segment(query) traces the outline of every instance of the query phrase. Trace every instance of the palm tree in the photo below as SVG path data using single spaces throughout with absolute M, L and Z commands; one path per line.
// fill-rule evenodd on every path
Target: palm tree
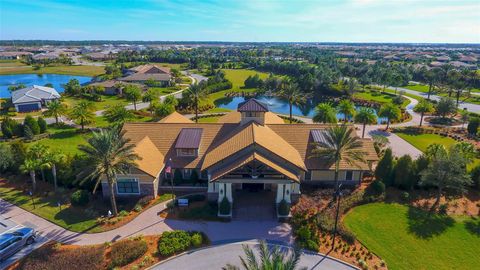
M 132 111 L 127 109 L 121 104 L 117 104 L 111 107 L 110 107 L 105 111 L 103 115 L 108 122 L 113 123 L 120 123 L 122 124 L 129 120 L 133 119 L 135 116 Z
M 349 118 L 349 117 L 354 116 L 356 112 L 355 107 L 355 105 L 350 101 L 346 99 L 342 100 L 341 100 L 337 106 L 337 111 L 342 114 L 344 115 L 344 121 L 347 122 Z
M 316 112 L 312 119 L 314 122 L 327 123 L 337 123 L 336 112 L 332 105 L 329 103 L 321 103 L 316 106 L 315 110 Z
M 305 96 L 299 89 L 298 85 L 296 83 L 286 82 L 284 86 L 280 94 L 280 95 L 288 101 L 289 105 L 289 119 L 291 124 L 292 122 L 292 109 L 293 105 L 297 105 L 303 103 L 305 100 Z
M 140 88 L 138 86 L 134 85 L 128 85 L 124 88 L 123 92 L 125 96 L 128 101 L 132 101 L 134 106 L 134 110 L 136 111 L 137 109 L 136 104 L 137 106 L 137 101 L 141 99 L 142 97 L 142 92 Z
M 390 123 L 393 120 L 397 120 L 400 118 L 401 114 L 401 112 L 399 108 L 395 105 L 391 103 L 387 103 L 380 108 L 379 115 L 380 117 L 384 117 L 387 118 L 387 123 L 386 130 L 388 130 Z
M 41 160 L 36 159 L 32 157 L 27 157 L 24 161 L 24 163 L 20 166 L 20 170 L 24 173 L 29 173 L 32 183 L 32 191 L 35 192 L 36 188 L 36 170 L 40 169 L 42 165 L 40 161 Z
M 364 138 L 365 131 L 367 123 L 368 124 L 373 124 L 377 123 L 377 117 L 373 109 L 365 107 L 362 107 L 356 114 L 354 120 L 356 123 L 360 123 L 363 125 L 362 138 Z
M 424 115 L 425 113 L 429 113 L 434 111 L 434 108 L 431 102 L 427 101 L 429 100 L 422 99 L 414 108 L 414 111 L 421 114 L 421 117 L 419 125 L 421 128 L 423 121 Z
M 51 168 L 54 184 L 54 190 L 56 193 L 57 189 L 57 172 L 56 165 L 61 162 L 65 159 L 65 155 L 58 151 L 48 151 L 46 154 L 45 159 L 47 167 Z
M 198 107 L 199 101 L 205 97 L 207 93 L 206 92 L 206 88 L 201 84 L 193 83 L 187 90 L 187 95 L 189 95 L 190 99 L 193 101 L 195 109 L 195 120 L 197 124 L 198 122 Z
M 247 245 L 243 245 L 243 248 L 246 258 L 240 257 L 241 262 L 243 269 L 248 270 L 293 270 L 298 269 L 297 266 L 300 260 L 301 253 L 298 249 L 294 249 L 292 254 L 288 255 L 287 252 L 282 251 L 278 246 L 268 247 L 265 241 L 259 241 L 259 244 L 257 248 L 259 252 L 260 258 L 258 261 L 253 250 Z M 221 269 L 225 270 L 239 270 L 240 268 L 231 264 L 227 264 L 226 266 Z M 306 270 L 307 268 L 303 266 L 302 270 Z
M 93 111 L 94 107 L 93 103 L 86 101 L 79 101 L 73 108 L 69 116 L 79 124 L 81 125 L 82 132 L 84 130 L 84 126 L 87 124 L 93 123 L 95 119 L 95 115 Z
M 47 104 L 47 110 L 42 114 L 47 117 L 54 117 L 55 119 L 56 125 L 58 125 L 58 118 L 66 114 L 67 112 L 67 108 L 61 102 L 57 100 L 53 100 Z
M 136 146 L 133 144 L 129 144 L 129 139 L 124 138 L 125 131 L 121 131 L 121 126 L 117 126 L 110 129 L 102 130 L 99 132 L 93 132 L 92 136 L 88 141 L 88 145 L 80 145 L 79 149 L 85 153 L 89 162 L 89 167 L 85 170 L 90 174 L 84 179 L 95 179 L 96 183 L 93 192 L 95 192 L 101 182 L 103 177 L 105 177 L 108 183 L 110 194 L 111 205 L 114 215 L 118 213 L 115 199 L 114 186 L 116 183 L 116 175 L 128 173 L 130 167 L 136 166 L 135 161 L 140 158 L 135 154 L 133 148 Z
M 365 162 L 363 157 L 367 154 L 362 149 L 362 143 L 360 139 L 353 134 L 354 130 L 353 128 L 346 125 L 342 125 L 340 126 L 336 125 L 326 130 L 324 137 L 324 141 L 318 142 L 315 143 L 315 147 L 312 153 L 312 157 L 317 157 L 326 160 L 330 162 L 334 162 L 335 166 L 334 183 L 335 193 L 334 197 L 337 201 L 336 217 L 335 221 L 334 234 L 332 242 L 332 249 L 334 248 L 337 231 L 337 225 L 340 208 L 340 199 L 339 192 L 338 177 L 340 166 L 340 162 L 344 161 L 348 164 L 355 165 L 359 162 Z
M 145 102 L 149 102 L 149 106 L 151 114 L 153 114 L 153 109 L 152 102 L 159 100 L 159 92 L 152 89 L 149 89 L 144 95 L 142 99 Z

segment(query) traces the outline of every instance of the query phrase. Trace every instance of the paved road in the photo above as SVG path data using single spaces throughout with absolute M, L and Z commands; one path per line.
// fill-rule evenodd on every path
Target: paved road
M 480 105 L 469 103 L 464 102 L 460 102 L 459 104 L 459 108 L 463 109 L 465 108 L 469 111 L 471 112 L 480 113 Z M 397 91 L 404 91 L 407 93 L 417 96 L 425 98 L 427 98 L 428 94 L 426 93 L 421 92 L 408 89 L 399 87 L 398 86 Z M 439 100 L 441 97 L 437 95 L 432 95 L 429 97 L 433 100 Z M 394 90 L 396 89 L 393 87 L 388 87 L 389 89 Z
M 152 269 L 157 270 L 163 270 L 178 269 L 187 270 L 210 269 L 220 269 L 228 264 L 239 266 L 241 266 L 241 262 L 239 256 L 245 257 L 242 245 L 248 245 L 254 250 L 258 259 L 258 250 L 254 247 L 258 246 L 257 241 L 245 241 L 226 244 L 221 244 L 211 247 L 190 252 L 154 266 Z M 357 268 L 345 263 L 318 253 L 306 252 L 302 254 L 298 267 L 307 267 L 308 269 L 327 270 L 352 270 Z M 289 252 L 289 248 L 285 246 L 278 246 L 286 252 Z M 269 243 L 270 247 L 276 244 Z

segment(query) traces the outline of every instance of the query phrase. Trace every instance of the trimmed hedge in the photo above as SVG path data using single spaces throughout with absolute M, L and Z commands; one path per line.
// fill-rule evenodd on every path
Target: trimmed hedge
M 174 254 L 180 252 L 187 250 L 191 245 L 191 238 L 190 234 L 184 231 L 178 230 L 168 232 L 164 232 L 161 237 L 158 243 L 158 249 L 159 253 L 163 256 L 169 256 Z
M 111 247 L 111 251 L 110 255 L 111 259 L 110 267 L 113 268 L 127 265 L 131 263 L 145 254 L 148 248 L 146 241 L 142 238 L 138 238 L 136 239 L 128 239 L 113 243 Z
M 225 197 L 224 197 L 221 202 L 219 207 L 219 211 L 221 215 L 229 215 L 231 212 L 231 206 L 229 200 Z
M 84 206 L 88 204 L 89 200 L 89 192 L 86 190 L 78 190 L 73 193 L 72 192 L 71 198 L 70 200 L 72 205 L 77 206 Z

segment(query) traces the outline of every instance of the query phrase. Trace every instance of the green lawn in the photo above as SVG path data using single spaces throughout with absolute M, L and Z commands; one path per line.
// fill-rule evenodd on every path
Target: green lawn
M 222 69 L 225 73 L 227 79 L 232 82 L 233 85 L 232 90 L 238 90 L 242 87 L 244 87 L 244 82 L 247 78 L 249 76 L 253 76 L 257 73 L 261 79 L 266 79 L 269 75 L 268 73 L 256 71 L 255 70 L 239 69 Z
M 375 253 L 385 260 L 389 269 L 395 270 L 404 269 L 408 270 L 413 269 L 478 269 L 479 264 L 478 253 L 480 249 L 480 221 L 468 218 L 453 218 L 446 216 L 429 215 L 423 211 L 403 205 L 395 204 L 374 203 L 357 207 L 347 214 L 344 220 L 346 227 L 355 234 L 358 239 L 371 251 Z
M 106 95 L 102 95 L 102 100 L 97 102 L 93 102 L 95 106 L 95 110 L 104 110 L 113 105 L 119 104 L 126 105 L 130 103 L 125 99 L 114 95 L 112 96 Z M 68 96 L 64 96 L 63 95 L 62 100 L 69 108 L 72 108 L 75 104 L 84 99 Z
M 63 74 L 67 75 L 90 76 L 96 76 L 105 73 L 104 67 L 98 66 L 51 66 L 43 67 L 37 70 L 36 70 L 31 66 L 17 65 L 19 66 L 4 67 L 0 68 L 0 75 L 13 74 L 24 74 L 28 73 L 41 74 Z
M 420 135 L 413 134 L 409 134 L 401 132 L 396 132 L 397 135 L 411 144 L 415 147 L 423 152 L 425 152 L 427 148 L 430 144 L 437 143 L 441 144 L 448 148 L 456 142 L 455 140 L 449 137 L 446 137 L 435 134 L 418 134 Z
M 379 93 L 381 92 L 363 91 L 364 92 L 359 91 L 359 92 L 354 93 L 353 97 L 369 101 L 371 101 L 383 104 L 386 103 L 392 103 L 394 96 L 389 94 Z M 405 107 L 411 102 L 407 99 L 406 98 L 402 104 L 402 107 Z
M 69 154 L 73 155 L 83 153 L 78 149 L 78 145 L 87 143 L 87 139 L 91 136 L 87 133 L 79 133 L 79 131 L 74 128 L 68 126 L 57 128 L 49 126 L 48 132 L 52 134 L 49 138 L 42 139 L 28 144 L 30 145 L 38 143 L 48 146 L 52 149 L 58 150 L 65 154 Z
M 151 87 L 148 89 L 155 91 L 157 91 L 161 96 L 169 94 L 174 92 L 179 91 L 179 89 L 175 87 Z
M 198 119 L 198 122 L 201 123 L 216 123 L 220 117 L 221 116 L 212 116 L 208 117 L 203 117 Z

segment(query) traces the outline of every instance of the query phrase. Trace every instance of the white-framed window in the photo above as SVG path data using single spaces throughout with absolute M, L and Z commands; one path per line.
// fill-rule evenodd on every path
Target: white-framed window
M 183 178 L 186 179 L 190 178 L 192 171 L 192 169 L 183 169 Z
M 117 189 L 117 194 L 140 194 L 140 185 L 138 179 L 134 178 L 124 178 L 120 179 L 117 179 L 117 185 L 116 183 Z
M 196 156 L 196 149 L 190 148 L 178 148 L 177 151 L 177 155 L 180 156 Z
M 345 180 L 349 181 L 353 180 L 353 171 L 346 171 L 346 173 Z

